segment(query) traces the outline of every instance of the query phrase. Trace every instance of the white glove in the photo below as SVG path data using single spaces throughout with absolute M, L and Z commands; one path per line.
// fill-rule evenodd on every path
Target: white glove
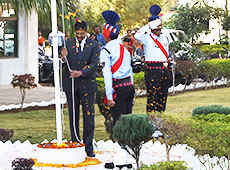
M 157 29 L 160 24 L 161 24 L 161 20 L 159 19 L 155 19 L 157 20 L 150 21 L 148 24 L 151 29 Z

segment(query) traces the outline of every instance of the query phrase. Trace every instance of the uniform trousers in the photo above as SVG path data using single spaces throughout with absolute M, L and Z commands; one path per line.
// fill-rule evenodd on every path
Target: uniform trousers
M 133 97 L 134 99 L 135 90 L 133 85 L 128 85 L 130 86 L 124 86 L 115 88 L 117 97 L 114 99 L 115 103 L 115 106 L 110 108 L 110 111 L 113 118 L 113 123 L 115 126 L 116 121 L 119 120 L 119 119 L 121 115 L 131 114 L 132 113 Z M 129 153 L 125 150 L 121 148 L 119 150 L 118 148 L 117 154 L 114 161 L 115 165 L 122 165 L 131 164 L 132 162 L 132 156 L 128 154 Z
M 152 68 L 154 69 L 150 68 L 147 67 L 145 70 L 145 80 L 147 91 L 147 104 L 146 111 L 148 112 L 152 112 L 156 111 L 160 112 L 165 111 L 166 104 L 167 98 L 168 88 L 170 84 L 170 76 L 169 69 L 167 68 L 162 67 Z
M 133 85 L 129 85 L 131 86 L 126 86 L 115 88 L 117 96 L 115 100 L 115 106 L 110 108 L 110 111 L 113 118 L 113 123 L 115 126 L 116 121 L 118 120 L 121 115 L 129 114 L 132 113 L 132 104 L 134 96 L 135 90 Z
M 69 117 L 70 126 L 71 138 L 73 142 L 78 142 L 78 141 L 75 134 L 75 129 L 79 140 L 81 140 L 80 138 L 79 129 L 79 125 L 80 103 L 82 104 L 83 116 L 83 142 L 85 145 L 85 151 L 90 154 L 91 153 L 93 152 L 93 145 L 94 125 L 94 113 L 95 115 L 94 108 L 94 98 L 95 94 L 94 93 L 90 94 L 81 94 L 78 89 L 75 93 L 74 91 L 75 111 L 75 115 L 73 115 L 73 106 L 72 93 L 66 93 L 68 103 Z M 74 122 L 75 119 L 75 124 Z

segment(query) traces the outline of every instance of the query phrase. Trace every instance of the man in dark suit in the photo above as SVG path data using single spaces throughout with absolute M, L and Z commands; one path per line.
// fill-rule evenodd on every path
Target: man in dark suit
M 71 138 L 73 142 L 79 142 L 80 138 L 79 131 L 79 111 L 80 103 L 82 104 L 83 116 L 83 141 L 85 145 L 85 151 L 87 152 L 87 156 L 91 157 L 95 157 L 95 153 L 93 151 L 93 144 L 92 146 L 94 131 L 94 97 L 97 90 L 97 85 L 95 75 L 95 71 L 97 67 L 99 60 L 99 44 L 86 36 L 88 26 L 86 22 L 78 20 L 75 25 L 75 33 L 76 37 L 71 38 L 66 41 L 66 49 L 65 46 L 62 50 L 62 61 L 66 61 L 66 65 L 63 80 L 63 88 L 66 94 L 67 99 L 68 103 L 69 117 L 70 124 Z

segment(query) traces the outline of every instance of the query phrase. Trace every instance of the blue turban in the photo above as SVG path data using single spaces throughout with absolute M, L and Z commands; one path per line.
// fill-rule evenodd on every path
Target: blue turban
M 119 15 L 116 12 L 108 10 L 106 12 L 105 10 L 102 14 L 106 22 L 104 25 L 103 29 L 104 37 L 107 38 L 110 36 L 116 36 L 118 35 L 120 31 L 120 27 L 117 25 L 116 24 L 120 19 Z
M 152 15 L 149 19 L 149 22 L 157 19 L 161 17 L 157 15 L 161 12 L 161 10 L 160 6 L 156 5 L 152 5 L 149 10 Z

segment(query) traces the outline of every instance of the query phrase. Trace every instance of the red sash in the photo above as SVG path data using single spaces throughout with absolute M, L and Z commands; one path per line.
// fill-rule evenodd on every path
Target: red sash
M 120 67 L 122 63 L 124 55 L 124 46 L 120 44 L 120 56 L 116 63 L 113 65 L 111 69 L 112 73 L 112 74 L 116 72 Z
M 150 35 L 150 36 L 157 45 L 161 50 L 166 57 L 167 59 L 168 64 L 170 64 L 168 57 L 168 53 L 167 52 L 162 45 L 158 40 L 153 38 L 151 34 Z
M 120 44 L 120 56 L 116 63 L 112 66 L 111 71 L 113 75 L 120 67 L 122 63 L 124 56 L 124 46 Z M 117 96 L 118 95 L 114 92 L 116 92 L 114 89 L 113 98 L 114 100 Z M 107 104 L 107 97 L 105 93 L 104 103 Z

